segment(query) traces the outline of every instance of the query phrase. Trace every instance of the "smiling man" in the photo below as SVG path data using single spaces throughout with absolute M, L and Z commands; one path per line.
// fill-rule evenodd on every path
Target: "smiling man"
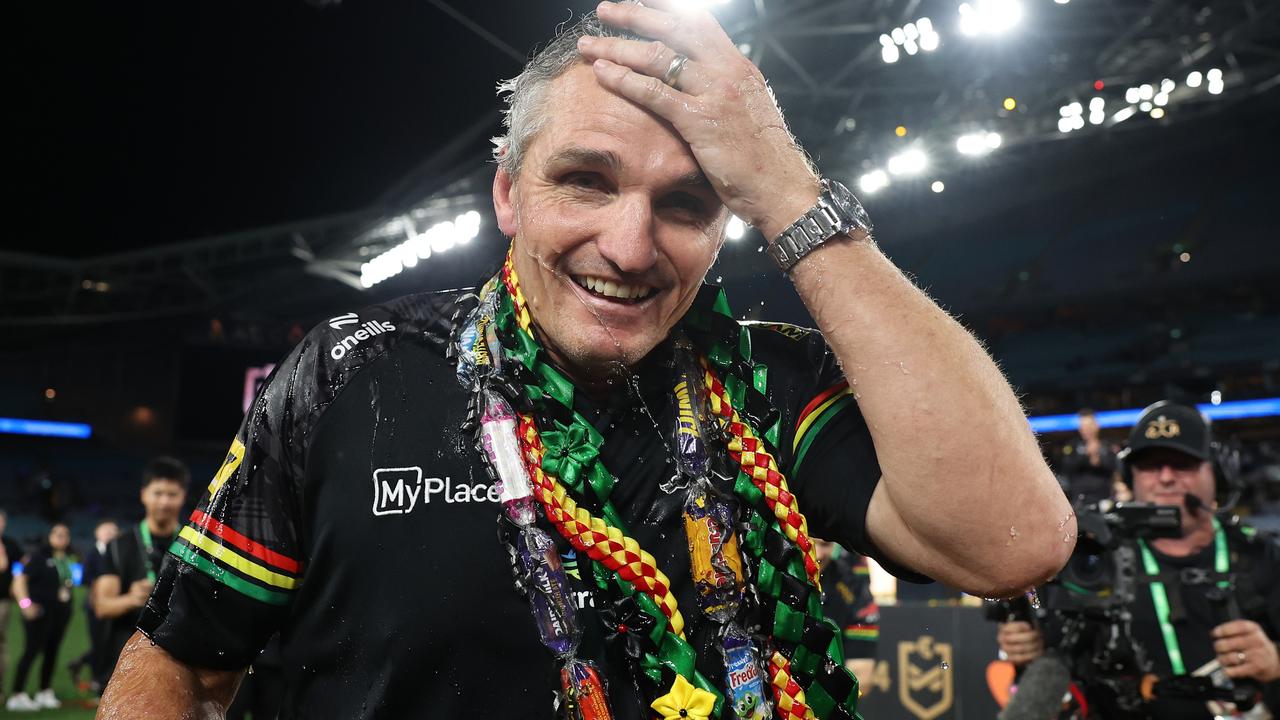
M 812 533 L 858 550 L 903 576 L 925 575 L 986 596 L 1016 593 L 1055 573 L 1068 555 L 1075 522 L 1007 383 L 974 338 L 909 282 L 874 245 L 866 212 L 839 183 L 821 178 L 795 143 L 762 76 L 707 13 L 680 13 L 674 0 L 652 0 L 645 5 L 608 3 L 551 42 L 503 91 L 508 107 L 492 194 L 497 224 L 512 243 L 502 270 L 474 292 L 418 295 L 335 317 L 312 332 L 277 369 L 254 405 L 165 570 L 101 706 L 100 717 L 218 715 L 268 636 L 279 630 L 288 690 L 281 717 L 486 717 L 669 718 L 854 717 L 858 694 L 834 626 L 823 615 Z M 758 227 L 820 328 L 738 324 L 720 290 L 703 282 L 722 244 L 729 212 Z M 384 332 L 353 335 L 346 326 L 371 322 Z M 471 486 L 463 500 L 432 491 Z

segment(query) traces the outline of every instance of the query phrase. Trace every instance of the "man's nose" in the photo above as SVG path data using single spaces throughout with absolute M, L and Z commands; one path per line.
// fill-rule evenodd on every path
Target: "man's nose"
M 1158 473 L 1159 481 L 1163 483 L 1173 483 L 1178 478 L 1172 465 L 1168 463 L 1163 463 L 1159 466 Z
M 646 272 L 656 263 L 658 254 L 655 233 L 655 219 L 649 198 L 641 196 L 624 196 L 621 201 L 612 205 L 613 214 L 605 221 L 607 225 L 597 234 L 597 247 L 602 256 L 622 272 L 636 274 Z

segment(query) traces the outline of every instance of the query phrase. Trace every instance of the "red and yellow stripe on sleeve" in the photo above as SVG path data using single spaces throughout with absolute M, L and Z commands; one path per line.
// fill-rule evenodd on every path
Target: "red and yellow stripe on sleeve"
M 794 476 L 797 472 L 815 438 L 819 435 L 824 426 L 843 409 L 854 402 L 854 397 L 847 380 L 842 380 L 819 393 L 803 408 L 798 418 L 793 441 L 793 461 L 790 474 Z
M 288 603 L 290 594 L 301 581 L 301 566 L 297 560 L 271 550 L 197 509 L 191 516 L 191 522 L 182 529 L 170 552 L 210 578 L 239 593 L 268 604 L 281 605 Z

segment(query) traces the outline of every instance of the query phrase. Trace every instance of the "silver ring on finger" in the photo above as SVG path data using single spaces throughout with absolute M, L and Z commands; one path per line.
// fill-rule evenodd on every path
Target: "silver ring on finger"
M 1246 655 L 1244 651 L 1237 651 L 1236 656 L 1236 665 L 1243 665 L 1246 661 Z
M 665 74 L 662 79 L 664 83 L 673 88 L 679 90 L 678 83 L 679 76 L 683 69 L 689 58 L 685 55 L 677 53 L 671 62 Z

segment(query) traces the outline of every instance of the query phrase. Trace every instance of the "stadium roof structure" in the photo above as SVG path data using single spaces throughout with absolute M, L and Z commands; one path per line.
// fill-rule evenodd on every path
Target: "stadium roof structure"
M 1123 141 L 1151 158 L 1186 152 L 1221 140 L 1243 110 L 1253 119 L 1270 117 L 1280 77 L 1280 4 L 1271 2 L 1128 0 L 733 0 L 711 5 L 733 37 L 770 79 L 797 137 L 828 174 L 846 181 L 873 208 L 891 218 L 918 217 L 943 187 L 950 202 L 945 224 L 974 222 L 1115 172 L 1114 164 L 1096 160 Z M 0 326 L 42 330 L 205 314 L 236 307 L 279 317 L 312 315 L 377 294 L 360 281 L 366 263 L 436 225 L 477 209 L 486 218 L 477 252 L 439 252 L 411 273 L 416 287 L 448 287 L 492 264 L 499 244 L 487 210 L 492 166 L 487 162 L 487 138 L 498 130 L 495 100 L 459 98 L 441 120 L 428 157 L 360 209 L 197 239 L 74 258 L 38 250 L 58 245 L 56 217 L 14 251 L 0 252 Z M 427 0 L 438 15 L 434 40 L 490 56 L 485 68 L 515 68 L 530 48 L 566 17 L 546 4 L 517 2 L 474 6 Z M 1029 169 L 1068 162 L 1071 177 L 1009 182 L 1009 168 Z M 763 257 L 756 262 L 722 265 L 729 278 L 758 279 Z M 341 3 L 317 2 L 307 11 L 322 17 L 347 10 Z M 913 234 L 940 230 L 944 221 L 921 221 Z M 1093 148 L 1093 160 L 1070 163 L 1082 148 Z M 986 192 L 992 182 L 1003 182 L 1001 193 Z M 494 78 L 472 77 L 487 90 Z

